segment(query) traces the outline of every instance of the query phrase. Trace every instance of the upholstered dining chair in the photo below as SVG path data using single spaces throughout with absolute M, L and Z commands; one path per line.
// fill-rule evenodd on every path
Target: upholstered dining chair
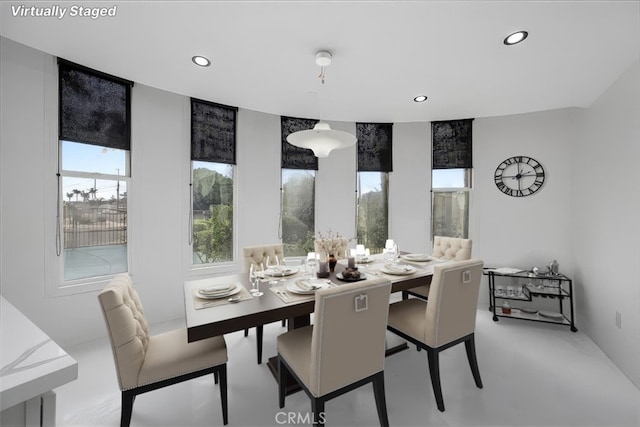
M 272 244 L 270 245 L 263 245 L 243 247 L 243 262 L 244 272 L 248 274 L 251 264 L 257 265 L 266 264 L 267 257 L 277 257 L 281 263 L 284 259 L 284 249 L 283 244 Z M 257 363 L 262 364 L 263 340 L 263 326 L 261 325 L 256 327 L 257 357 Z M 248 336 L 248 329 L 244 329 L 244 333 L 245 337 Z M 282 320 L 282 325 L 286 326 L 286 321 Z
M 194 342 L 188 343 L 186 329 L 180 329 L 150 336 L 147 322 L 140 299 L 129 276 L 124 274 L 115 277 L 98 295 L 112 348 L 119 386 L 121 390 L 121 427 L 129 426 L 131 420 L 134 400 L 137 395 L 205 375 L 212 374 L 215 382 L 220 384 L 223 424 L 228 424 L 227 387 L 227 350 L 224 337 L 220 336 Z
M 459 343 L 465 343 L 467 356 L 477 388 L 483 387 L 477 362 L 474 338 L 479 287 L 482 274 L 483 260 L 472 259 L 435 266 L 428 302 L 416 297 L 390 304 L 389 311 L 388 330 L 419 347 L 426 350 L 432 386 L 438 409 L 444 411 L 444 407 L 439 368 L 439 353 Z
M 384 388 L 385 332 L 387 320 L 391 283 L 382 277 L 315 291 L 314 325 L 295 329 L 278 336 L 277 341 L 279 377 L 279 407 L 284 408 L 287 380 L 290 374 L 311 399 L 311 406 L 314 425 L 322 425 L 327 420 L 324 411 L 325 402 L 366 384 L 372 383 L 380 425 L 389 426 Z
M 432 257 L 447 261 L 457 261 L 468 260 L 471 258 L 472 248 L 472 240 L 468 239 L 448 237 L 438 236 L 434 236 L 434 243 L 432 253 Z M 402 292 L 402 299 L 407 299 L 409 295 L 428 300 L 430 285 L 426 284 Z

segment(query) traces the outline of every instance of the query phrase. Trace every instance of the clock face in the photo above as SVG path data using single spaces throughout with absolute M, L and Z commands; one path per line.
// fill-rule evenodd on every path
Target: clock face
M 542 187 L 545 177 L 545 173 L 543 168 L 537 160 L 526 156 L 514 156 L 503 161 L 497 168 L 494 176 L 495 182 L 499 190 L 510 196 L 517 197 L 528 196 L 535 193 Z

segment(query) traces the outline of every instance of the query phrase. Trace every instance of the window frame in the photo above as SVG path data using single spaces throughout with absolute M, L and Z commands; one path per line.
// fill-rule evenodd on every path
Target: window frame
M 358 234 L 359 230 L 360 204 L 360 199 L 362 195 L 361 186 L 361 173 L 371 174 L 373 173 L 380 174 L 381 177 L 384 177 L 386 191 L 381 189 L 382 193 L 386 195 L 385 205 L 387 226 L 387 230 L 385 242 L 389 235 L 390 221 L 390 211 L 389 206 L 391 173 L 387 171 L 356 171 L 356 190 L 355 194 L 356 198 L 355 227 L 355 233 L 357 244 L 363 244 L 370 250 L 372 254 L 381 253 L 384 248 L 371 247 L 365 242 L 361 242 Z
M 238 203 L 237 198 L 237 165 L 228 163 L 214 162 L 199 160 L 190 160 L 189 169 L 190 169 L 189 200 L 188 252 L 189 258 L 189 272 L 197 274 L 206 274 L 212 271 L 230 271 L 237 266 L 238 262 L 237 257 L 237 207 Z M 197 264 L 193 262 L 194 250 L 193 245 L 194 241 L 193 193 L 194 189 L 193 182 L 194 162 L 205 163 L 214 163 L 216 164 L 230 166 L 232 171 L 232 230 L 232 259 L 218 262 L 204 263 Z
M 298 172 L 303 173 L 310 173 L 313 177 L 313 212 L 314 210 L 313 219 L 314 223 L 313 226 L 312 235 L 315 236 L 316 214 L 316 206 L 317 180 L 318 170 L 312 169 L 298 169 L 282 167 L 280 169 L 280 204 L 279 227 L 279 233 L 278 237 L 281 239 L 285 253 L 285 257 L 306 257 L 306 254 L 297 255 L 289 254 L 287 252 L 287 244 L 284 240 L 284 216 L 285 214 L 284 209 L 285 187 L 284 176 L 285 170 L 294 173 Z M 314 248 L 310 248 L 308 252 L 313 252 Z
M 64 177 L 87 179 L 101 179 L 126 181 L 127 190 L 127 273 L 132 275 L 134 271 L 132 262 L 135 244 L 133 240 L 134 232 L 134 223 L 135 199 L 131 174 L 131 111 L 133 82 L 54 57 L 51 62 L 51 73 L 45 81 L 45 107 L 44 112 L 45 122 L 54 123 L 45 139 L 51 143 L 45 143 L 45 156 L 49 158 L 53 174 L 56 178 L 53 182 L 49 196 L 45 197 L 45 212 L 50 212 L 48 206 L 55 206 L 55 215 L 52 221 L 45 219 L 45 230 L 47 237 L 46 246 L 53 249 L 45 252 L 45 269 L 51 273 L 45 280 L 45 295 L 51 297 L 68 296 L 100 290 L 116 276 L 125 272 L 93 276 L 65 281 L 64 233 L 63 228 L 64 217 L 63 212 L 65 200 L 62 185 Z M 127 136 L 129 140 L 129 149 L 125 149 L 125 175 L 69 170 L 62 169 L 63 141 L 75 143 L 88 143 L 80 141 L 72 141 L 60 138 L 61 110 L 60 63 L 101 78 L 127 85 L 127 103 L 126 107 L 127 119 Z M 95 144 L 89 144 L 99 147 L 105 146 Z
M 471 203 L 473 184 L 473 168 L 455 168 L 464 170 L 464 177 L 465 185 L 458 187 L 433 187 L 433 173 L 438 170 L 446 170 L 444 169 L 432 169 L 431 184 L 430 212 L 431 218 L 430 230 L 431 236 L 431 242 L 433 242 L 433 236 L 435 236 L 435 221 L 436 217 L 435 212 L 435 203 L 436 193 L 466 193 L 467 205 L 465 226 L 466 224 L 466 235 L 458 236 L 444 236 L 446 237 L 469 238 L 471 226 L 470 227 L 471 217 L 470 213 L 471 209 Z M 436 234 L 440 236 L 441 234 Z

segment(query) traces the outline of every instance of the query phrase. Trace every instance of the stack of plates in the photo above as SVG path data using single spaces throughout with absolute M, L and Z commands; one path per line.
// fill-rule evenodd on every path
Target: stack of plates
M 199 289 L 197 292 L 199 297 L 207 299 L 215 299 L 222 298 L 236 294 L 240 292 L 241 288 L 241 284 L 221 284 L 219 285 L 215 285 L 204 288 Z
M 414 253 L 412 254 L 405 254 L 400 257 L 408 261 L 419 262 L 427 262 L 432 260 L 432 258 L 427 254 Z
M 539 313 L 540 316 L 555 320 L 562 320 L 564 317 L 561 313 L 557 312 L 553 312 L 541 310 Z
M 380 271 L 387 274 L 398 275 L 407 275 L 415 273 L 416 269 L 412 266 L 404 264 L 386 264 L 380 268 Z
M 298 280 L 293 283 L 287 284 L 287 290 L 295 294 L 301 294 L 305 295 L 309 294 L 313 294 L 316 290 L 321 289 L 328 287 L 328 284 L 326 280 L 315 280 L 313 279 L 309 280 L 306 279 L 302 280 Z

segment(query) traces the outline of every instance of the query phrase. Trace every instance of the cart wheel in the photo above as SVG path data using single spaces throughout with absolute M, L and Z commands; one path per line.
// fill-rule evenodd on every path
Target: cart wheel
M 577 332 L 577 328 L 575 326 L 571 326 L 571 328 L 570 328 L 572 332 Z
M 497 321 L 496 322 L 498 321 L 498 317 L 494 315 L 493 317 L 493 321 Z

